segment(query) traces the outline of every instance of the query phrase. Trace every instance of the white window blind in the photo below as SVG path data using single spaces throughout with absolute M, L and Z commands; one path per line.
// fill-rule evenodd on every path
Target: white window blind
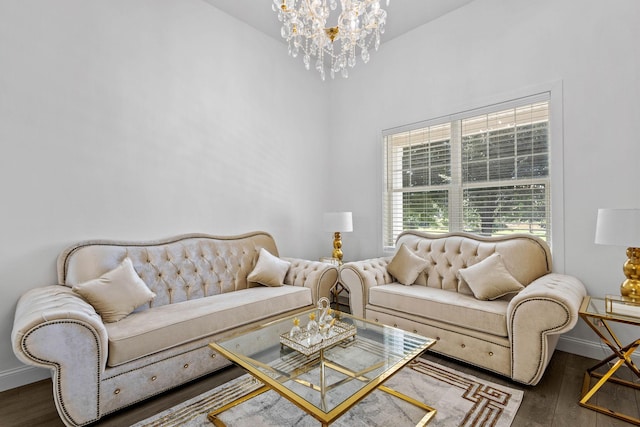
M 385 247 L 393 247 L 397 236 L 402 230 L 413 229 L 435 233 L 453 231 L 466 231 L 486 235 L 508 234 L 522 232 L 534 234 L 548 241 L 551 237 L 550 210 L 550 179 L 549 156 L 550 144 L 549 121 L 549 93 L 512 101 L 417 124 L 384 131 L 385 151 L 383 233 Z

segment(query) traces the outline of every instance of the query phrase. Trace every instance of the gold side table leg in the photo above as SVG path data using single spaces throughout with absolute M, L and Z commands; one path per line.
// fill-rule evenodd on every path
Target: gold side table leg
M 338 311 L 342 311 L 340 306 L 346 306 L 340 302 L 340 294 L 345 291 L 348 293 L 347 289 L 342 283 L 338 282 L 330 289 L 331 300 L 332 298 L 331 304 L 333 304 L 334 309 Z M 350 307 L 347 304 L 346 307 Z
M 618 356 L 618 361 L 604 374 L 599 374 L 592 371 L 604 365 L 600 362 L 585 372 L 579 405 L 593 410 L 625 421 L 636 425 L 640 425 L 640 419 L 623 414 L 598 405 L 587 403 L 594 395 L 607 381 L 638 390 L 640 390 L 640 384 L 613 377 L 611 376 L 624 364 L 633 363 L 630 358 L 631 354 L 640 346 L 640 340 L 636 340 L 635 342 L 623 348 L 624 352 L 616 351 L 613 356 Z M 594 386 L 590 388 L 592 378 L 600 379 Z M 608 361 L 615 358 L 611 356 L 603 361 Z M 633 373 L 637 371 L 630 367 Z
M 596 383 L 597 384 L 583 396 L 580 403 L 586 403 L 609 379 L 618 369 L 624 362 L 624 360 L 620 358 L 606 374 L 602 376 L 600 380 Z M 591 378 L 591 374 L 587 374 L 590 378 Z

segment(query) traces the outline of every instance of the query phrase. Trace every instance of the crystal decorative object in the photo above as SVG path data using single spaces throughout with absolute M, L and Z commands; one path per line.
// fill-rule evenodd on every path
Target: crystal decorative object
M 323 349 L 327 348 L 356 335 L 357 329 L 355 325 L 342 322 L 333 318 L 332 325 L 321 335 L 317 333 L 311 333 L 303 329 L 302 332 L 294 337 L 290 337 L 289 333 L 280 334 L 280 343 L 307 356 L 309 356 Z
M 321 297 L 317 303 L 317 307 L 320 312 L 320 316 L 318 320 L 319 327 L 322 327 L 326 323 L 330 323 L 333 318 L 332 315 L 333 311 L 330 307 L 330 300 L 326 297 Z
M 299 328 L 300 321 L 297 317 L 295 319 L 294 317 L 293 323 L 294 325 L 290 331 L 289 335 L 291 339 L 295 338 L 302 332 L 300 326 Z
M 316 320 L 316 314 L 312 312 L 309 316 L 309 323 L 308 323 L 306 328 L 308 333 L 312 335 L 317 335 L 319 331 L 319 326 Z
M 325 68 L 328 67 L 332 78 L 338 73 L 344 77 L 348 77 L 347 67 L 353 68 L 356 63 L 356 55 L 360 55 L 363 62 L 369 62 L 371 46 L 377 51 L 380 44 L 380 37 L 385 31 L 387 12 L 380 7 L 380 0 L 309 0 L 273 0 L 272 9 L 278 14 L 278 20 L 282 22 L 281 35 L 288 43 L 289 54 L 295 58 L 302 51 L 305 68 L 310 69 L 310 57 L 316 58 L 315 68 L 325 80 Z M 387 7 L 390 0 L 386 0 Z

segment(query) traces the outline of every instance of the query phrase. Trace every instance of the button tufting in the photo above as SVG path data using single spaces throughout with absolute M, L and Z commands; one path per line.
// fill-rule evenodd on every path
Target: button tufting
M 118 395 L 119 393 L 120 395 L 121 390 L 118 388 L 114 390 L 114 394 Z
M 151 377 L 151 381 L 156 381 L 157 379 L 157 375 L 156 377 L 155 375 Z
M 188 362 L 187 364 L 185 364 L 184 363 L 183 368 L 185 368 L 185 369 L 189 367 L 189 366 Z
M 465 344 L 461 344 L 461 348 L 465 348 L 467 346 Z
M 492 352 L 487 353 L 490 355 L 488 356 L 492 356 L 495 354 Z

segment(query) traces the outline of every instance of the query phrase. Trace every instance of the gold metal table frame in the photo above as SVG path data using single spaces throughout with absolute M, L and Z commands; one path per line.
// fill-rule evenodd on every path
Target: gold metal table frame
M 217 427 L 224 427 L 224 423 L 218 416 L 222 413 L 269 390 L 273 390 L 319 421 L 323 427 L 327 426 L 349 410 L 365 397 L 375 390 L 383 391 L 426 411 L 426 413 L 416 426 L 423 427 L 435 416 L 437 410 L 415 399 L 382 384 L 432 345 L 434 341 L 427 338 L 424 344 L 397 361 L 391 369 L 387 369 L 380 375 L 375 374 L 367 376 L 384 365 L 385 361 L 381 361 L 356 372 L 341 364 L 326 358 L 324 349 L 313 355 L 306 358 L 306 362 L 299 365 L 292 372 L 286 372 L 266 363 L 261 362 L 235 351 L 231 351 L 219 343 L 209 343 L 210 347 L 246 370 L 263 383 L 261 387 L 242 396 L 209 413 L 207 418 Z M 364 386 L 327 412 L 325 400 L 326 394 L 346 383 L 353 380 L 364 382 Z M 286 386 L 285 381 L 292 381 L 320 393 L 321 405 L 320 409 Z M 327 369 L 343 374 L 344 378 L 330 384 L 325 381 Z M 318 385 L 300 377 L 301 376 L 319 368 Z M 378 327 L 382 326 L 373 324 L 362 319 L 357 320 Z M 341 342 L 333 347 L 333 349 L 340 351 Z M 357 340 L 357 336 L 347 340 Z
M 640 391 L 640 384 L 616 377 L 614 374 L 621 366 L 626 365 L 640 380 L 640 371 L 631 358 L 636 349 L 640 346 L 640 339 L 637 339 L 629 344 L 623 345 L 612 329 L 609 322 L 614 322 L 640 326 L 640 318 L 619 315 L 606 312 L 605 300 L 586 296 L 583 301 L 578 314 L 585 322 L 598 336 L 605 345 L 611 349 L 612 354 L 599 362 L 585 372 L 579 405 L 593 410 L 625 421 L 640 426 L 640 419 L 588 402 L 607 381 L 613 383 Z M 614 360 L 617 360 L 605 374 L 600 373 L 595 371 Z M 592 379 L 597 379 L 596 384 L 591 388 Z

